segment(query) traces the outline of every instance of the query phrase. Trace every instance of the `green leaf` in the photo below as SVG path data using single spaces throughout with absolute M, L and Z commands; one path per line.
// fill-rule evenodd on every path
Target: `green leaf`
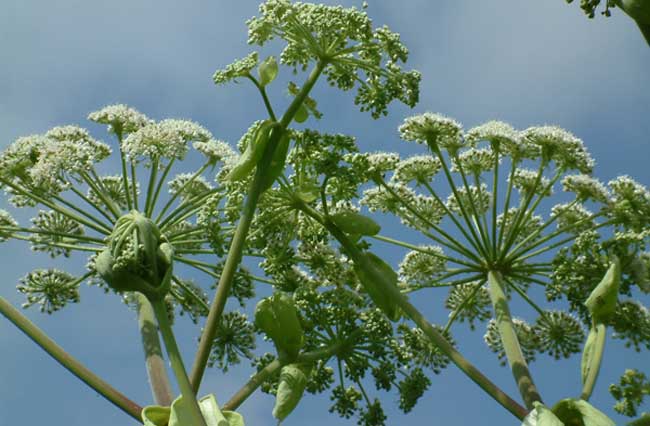
M 337 213 L 330 216 L 330 218 L 334 224 L 347 234 L 357 234 L 369 236 L 375 235 L 380 232 L 381 228 L 374 220 L 368 217 L 352 211 L 345 211 Z
M 304 367 L 298 364 L 290 364 L 283 367 L 280 374 L 280 380 L 277 391 L 275 405 L 271 414 L 280 421 L 284 420 L 295 408 L 301 399 L 305 389 L 308 379 L 309 371 L 305 371 Z
M 232 181 L 238 181 L 246 178 L 250 174 L 257 164 L 262 156 L 269 138 L 269 133 L 271 129 L 275 124 L 273 121 L 265 120 L 256 129 L 244 152 L 239 158 L 236 164 L 226 177 L 227 180 Z
M 165 407 L 152 405 L 143 408 L 141 415 L 145 426 L 184 426 L 191 425 L 193 419 L 187 406 L 184 402 L 181 395 L 172 402 L 171 407 Z M 207 426 L 245 426 L 243 418 L 239 413 L 227 410 L 221 411 L 213 394 L 209 394 L 199 400 L 199 406 Z
M 273 296 L 260 300 L 256 306 L 255 315 L 255 325 L 270 337 L 274 342 L 280 358 L 285 358 L 289 360 L 295 360 L 304 341 L 304 334 L 293 299 L 287 294 L 280 292 L 276 292 Z
M 302 123 L 308 119 L 309 115 L 308 111 L 305 107 L 305 106 L 301 104 L 297 110 L 294 116 L 294 120 L 298 123 Z
M 578 399 L 567 398 L 560 401 L 552 408 L 553 413 L 567 426 L 615 426 L 615 423 L 604 414 L 586 401 Z
M 561 420 L 557 418 L 553 412 L 541 403 L 537 401 L 533 403 L 535 408 L 525 417 L 522 426 L 564 426 L 564 424 Z
M 616 257 L 601 281 L 592 292 L 584 303 L 590 312 L 593 319 L 596 323 L 605 322 L 614 312 L 616 307 L 618 295 L 618 290 L 621 278 L 621 269 L 619 260 Z
M 628 423 L 627 422 L 627 426 L 650 426 L 650 414 L 648 413 L 643 413 L 640 417 Z
M 599 368 L 600 360 L 599 353 L 602 353 L 604 343 L 606 335 L 606 326 L 603 324 L 594 324 L 591 328 L 584 347 L 582 356 L 581 367 L 581 372 L 582 382 L 584 385 L 591 373 L 592 375 L 592 370 Z
M 290 142 L 289 134 L 285 131 L 275 149 L 271 162 L 266 171 L 262 188 L 262 191 L 265 191 L 272 186 L 276 179 L 282 174 L 284 170 Z
M 270 56 L 258 65 L 258 73 L 261 86 L 265 86 L 272 82 L 276 78 L 278 74 L 278 65 L 276 60 L 274 56 Z
M 141 414 L 144 426 L 166 426 L 168 422 L 171 410 L 167 407 L 153 405 L 144 407 Z
M 383 290 L 379 280 L 382 280 L 389 285 L 397 287 L 398 276 L 391 266 L 372 253 L 368 252 L 361 255 L 365 258 L 354 262 L 354 270 L 365 290 L 377 307 L 383 311 L 390 320 L 396 321 L 401 317 L 401 313 L 394 299 Z

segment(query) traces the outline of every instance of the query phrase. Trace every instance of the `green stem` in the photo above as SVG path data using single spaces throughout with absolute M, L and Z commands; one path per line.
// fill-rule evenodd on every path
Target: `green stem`
M 497 210 L 498 192 L 499 158 L 499 143 L 495 143 L 492 147 L 495 157 L 494 169 L 493 174 L 492 209 L 492 250 L 494 254 L 495 259 L 499 257 L 498 249 L 497 236 Z
M 114 205 L 113 201 L 108 198 L 102 189 L 97 186 L 96 182 L 94 182 L 92 178 L 85 173 L 79 173 L 83 179 L 87 184 L 95 193 L 106 206 L 109 210 L 114 216 L 116 218 L 120 218 L 120 212 L 118 208 Z
M 175 161 L 175 158 L 172 158 L 167 165 L 164 170 L 163 174 L 159 180 L 156 186 L 154 193 L 148 212 L 148 217 L 151 217 L 152 215 L 161 190 L 166 178 L 168 175 Z
M 606 338 L 606 325 L 602 323 L 594 324 L 593 322 L 592 327 L 592 331 L 595 330 L 596 334 L 596 339 L 594 343 L 595 347 L 589 366 L 586 377 L 583 377 L 583 386 L 581 395 L 581 399 L 588 401 L 594 389 L 601 365 L 603 356 Z M 585 355 L 583 353 L 583 360 Z
M 511 163 L 511 168 L 508 181 L 508 186 L 504 203 L 504 208 L 503 212 L 502 225 L 499 230 L 498 240 L 497 245 L 497 250 L 500 254 L 501 250 L 504 236 L 505 225 L 507 222 L 508 211 L 510 207 L 510 201 L 513 187 L 514 177 L 517 167 L 517 163 L 513 159 Z
M 169 322 L 167 310 L 163 299 L 159 299 L 151 301 L 163 340 L 165 344 L 172 369 L 174 373 L 184 401 L 190 412 L 192 419 L 192 425 L 187 426 L 206 426 L 206 424 L 197 402 L 195 393 L 188 378 L 179 349 Z
M 452 313 L 448 321 L 443 330 L 442 334 L 443 336 L 448 333 L 449 330 L 455 321 L 458 316 L 467 305 L 474 297 L 485 283 L 487 281 L 483 280 L 475 285 L 471 292 Z
M 478 253 L 480 251 L 473 238 L 470 237 L 465 228 L 460 223 L 453 213 L 449 210 L 448 206 L 444 203 L 436 193 L 428 182 L 424 181 L 423 184 L 428 190 L 429 192 L 444 210 L 447 215 L 452 221 L 456 226 L 458 230 L 462 233 L 465 238 Z
M 475 200 L 463 168 L 461 165 L 457 155 L 453 155 L 459 165 L 458 168 L 463 184 L 468 196 L 473 216 L 474 227 L 478 230 L 483 244 L 484 253 L 488 256 L 491 256 L 490 249 L 491 245 L 487 236 L 487 229 L 483 229 L 480 216 L 477 209 L 477 204 Z M 480 188 L 477 183 L 476 187 L 477 195 L 479 194 Z M 459 204 L 460 206 L 460 200 L 458 200 Z
M 166 369 L 158 333 L 158 327 L 155 319 L 155 315 L 151 304 L 143 294 L 135 292 L 134 295 L 137 302 L 138 322 L 145 358 L 145 363 L 150 386 L 155 404 L 163 406 L 170 406 L 173 400 L 173 395 Z
M 101 227 L 108 230 L 112 229 L 113 219 L 110 220 L 111 225 L 108 225 L 100 220 L 100 219 L 96 217 L 72 203 L 57 195 L 53 195 L 52 198 L 57 201 L 73 210 L 74 211 L 91 220 L 96 224 Z
M 287 109 L 280 122 L 280 131 L 273 131 L 254 175 L 242 213 L 241 218 L 237 226 L 217 288 L 215 296 L 200 340 L 191 375 L 193 389 L 198 390 L 203 376 L 222 313 L 231 288 L 234 276 L 241 259 L 246 238 L 265 182 L 267 168 L 270 164 L 276 146 L 308 94 L 314 86 L 325 67 L 326 63 L 319 61 L 309 76 L 303 87 Z
M 457 201 L 463 217 L 474 239 L 474 246 L 477 247 L 481 255 L 487 259 L 488 257 L 487 253 L 480 243 L 480 239 L 473 226 L 465 209 L 464 203 L 459 195 L 447 164 L 437 144 L 431 142 L 427 142 L 430 148 L 437 156 L 441 163 L 445 175 L 453 194 Z
M 412 206 L 407 201 L 403 199 L 388 185 L 385 182 L 381 177 L 378 177 L 378 183 L 383 187 L 409 211 L 431 228 L 432 228 L 446 238 L 447 241 L 443 240 L 432 234 L 427 233 L 427 236 L 442 245 L 458 253 L 477 260 L 476 256 L 460 244 L 440 227 L 429 221 Z M 411 223 L 422 231 L 427 231 L 417 226 L 412 220 Z
M 454 258 L 440 254 L 422 247 L 414 245 L 398 240 L 388 237 L 377 234 L 369 237 L 371 238 L 406 248 L 420 252 L 425 253 L 434 257 L 439 258 L 451 262 L 467 266 L 477 271 L 481 269 L 478 266 L 478 265 L 467 262 L 460 259 Z
M 49 246 L 81 251 L 98 253 L 102 251 L 105 247 L 95 247 L 78 245 L 74 244 L 61 243 L 47 242 L 42 243 Z M 35 241 L 28 237 L 19 236 L 14 234 L 12 238 L 20 240 L 27 241 L 34 243 Z
M 74 239 L 81 241 L 104 245 L 106 242 L 100 239 L 87 236 L 83 235 L 71 234 L 33 228 L 16 227 L 6 226 L 0 226 L 0 230 L 3 231 L 25 233 L 45 235 L 49 235 L 57 237 L 67 238 Z
M 259 91 L 270 118 L 273 121 L 277 121 L 276 117 L 268 97 L 264 86 L 260 85 L 258 81 L 249 73 L 245 76 L 250 79 Z
M 122 148 L 122 139 L 123 137 L 122 132 L 122 128 L 114 130 L 118 139 L 118 143 L 120 154 L 121 165 L 122 171 L 122 176 L 123 186 L 127 203 L 127 207 L 129 211 L 133 208 L 131 197 L 131 194 L 129 189 L 127 168 L 126 167 L 126 160 L 125 155 Z M 135 180 L 131 183 L 135 186 Z
M 18 310 L 11 305 L 6 299 L 0 296 L 0 312 L 10 321 L 65 368 L 105 398 L 124 412 L 139 422 L 141 421 L 141 415 L 142 407 L 129 399 L 106 382 L 97 376 L 69 354 L 60 346 L 50 338 L 40 329 Z
M 185 187 L 189 185 L 199 176 L 206 170 L 210 163 L 208 160 L 195 174 L 191 176 L 189 180 L 185 182 L 181 188 L 174 194 L 170 198 L 167 202 L 163 207 L 161 211 L 158 215 L 155 221 L 156 223 L 160 223 L 164 215 L 182 192 L 185 188 Z M 161 224 L 161 227 L 169 218 L 173 217 L 175 212 L 173 212 Z
M 52 202 L 26 190 L 10 181 L 7 180 L 0 177 L 0 182 L 37 202 L 42 204 L 74 220 L 87 226 L 104 235 L 108 235 L 111 231 L 111 228 L 101 227 L 77 215 L 71 211 L 59 206 Z
M 151 203 L 155 189 L 156 180 L 158 172 L 159 164 L 159 160 L 156 156 L 152 160 L 151 169 L 149 177 L 149 181 L 147 187 L 147 192 L 145 200 L 144 212 L 145 216 L 150 217 L 149 212 L 152 208 Z
M 137 188 L 136 165 L 134 160 L 130 160 L 131 182 L 131 186 L 133 198 L 133 207 L 135 210 L 139 210 L 138 201 Z
M 73 185 L 71 185 L 70 190 L 78 196 L 84 201 L 91 206 L 105 218 L 110 222 L 108 223 L 112 223 L 116 220 L 89 199 L 80 191 Z M 94 219 L 94 216 L 88 214 L 87 217 Z M 98 223 L 102 223 L 99 220 Z
M 498 328 L 505 353 L 507 358 L 520 393 L 528 410 L 532 410 L 534 407 L 533 403 L 537 401 L 541 402 L 542 400 L 534 383 L 519 343 L 509 309 L 506 295 L 504 291 L 503 279 L 500 273 L 495 271 L 489 271 L 488 275 L 489 293 L 494 308 L 495 318 Z

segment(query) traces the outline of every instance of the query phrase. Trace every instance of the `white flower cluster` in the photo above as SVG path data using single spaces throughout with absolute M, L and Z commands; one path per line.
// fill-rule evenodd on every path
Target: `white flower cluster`
M 421 246 L 419 251 L 411 251 L 407 253 L 402 261 L 399 265 L 399 272 L 400 280 L 408 283 L 412 285 L 425 285 L 430 283 L 438 273 L 444 271 L 446 265 L 446 261 L 443 257 L 443 250 L 437 246 Z
M 399 133 L 401 138 L 406 141 L 415 141 L 421 143 L 430 143 L 452 151 L 456 151 L 464 145 L 462 134 L 462 128 L 461 124 L 452 119 L 442 115 L 433 113 L 426 113 L 411 117 L 405 119 L 403 124 L 399 128 Z
M 536 186 L 538 172 L 530 169 L 517 169 L 513 176 L 513 186 L 521 191 L 523 195 L 536 194 L 540 194 L 542 190 L 548 187 L 550 180 L 544 177 L 541 177 L 539 182 Z M 552 194 L 552 188 L 548 188 L 544 193 L 543 196 L 548 196 Z M 507 181 L 511 181 L 509 177 Z
M 540 147 L 542 151 L 542 155 L 545 160 L 553 160 L 560 167 L 566 170 L 577 170 L 583 173 L 591 173 L 595 163 L 587 151 L 582 141 L 571 133 L 565 130 L 555 126 L 540 126 L 526 129 L 523 133 L 525 138 L 531 143 Z
M 114 175 L 110 176 L 101 176 L 101 185 L 102 195 L 113 202 L 122 209 L 127 208 L 127 196 L 124 185 L 124 178 L 120 175 Z M 94 188 L 89 188 L 86 197 L 98 206 L 105 205 L 105 200 L 96 192 Z M 139 183 L 136 183 L 135 193 L 140 194 Z M 132 181 L 127 179 L 128 188 L 132 188 Z
M 463 171 L 466 175 L 479 175 L 494 168 L 495 160 L 495 155 L 492 149 L 484 148 L 481 149 L 471 148 L 464 151 L 454 159 L 451 170 L 457 172 Z
M 558 204 L 551 209 L 551 216 L 557 218 L 557 226 L 559 229 L 563 229 L 567 232 L 576 234 L 592 228 L 594 225 L 593 220 L 589 220 L 593 213 L 579 204 Z
M 30 168 L 30 175 L 34 186 L 51 193 L 57 193 L 68 188 L 72 183 L 65 177 L 69 176 L 79 179 L 79 175 L 90 171 L 94 164 L 106 159 L 112 152 L 107 145 L 92 139 L 86 130 L 75 126 L 54 127 L 44 135 L 49 141 L 40 147 L 39 160 Z
M 19 291 L 27 296 L 27 302 L 22 305 L 24 309 L 36 303 L 40 304 L 40 308 L 41 312 L 46 312 L 50 314 L 62 308 L 69 302 L 79 302 L 79 291 L 78 293 L 79 280 L 67 273 L 56 269 L 48 270 L 37 270 L 30 273 L 21 280 L 21 284 L 16 287 Z
M 474 145 L 481 141 L 488 141 L 492 144 L 498 144 L 501 149 L 510 147 L 511 146 L 518 146 L 521 142 L 520 134 L 510 125 L 504 122 L 498 121 L 489 121 L 473 128 L 468 131 L 465 137 L 469 144 Z
M 11 237 L 12 233 L 11 231 L 4 230 L 1 228 L 10 227 L 15 227 L 19 225 L 13 218 L 6 210 L 0 209 L 0 242 L 4 242 Z
M 418 185 L 428 182 L 439 172 L 442 166 L 440 160 L 430 155 L 416 155 L 408 158 L 399 162 L 396 166 L 392 181 L 404 184 L 407 184 L 414 180 L 417 186 Z
M 371 212 L 377 211 L 397 213 L 404 208 L 402 203 L 400 199 L 408 202 L 412 202 L 416 197 L 415 192 L 405 185 L 394 183 L 389 183 L 388 185 L 401 199 L 397 198 L 383 187 L 379 186 L 365 190 L 360 201 L 360 205 L 366 205 Z
M 59 193 L 70 187 L 69 177 L 80 179 L 79 175 L 92 169 L 94 164 L 103 160 L 109 156 L 111 151 L 108 146 L 93 139 L 86 130 L 76 126 L 62 126 L 53 128 L 44 135 L 35 135 L 19 138 L 0 155 L 0 176 L 9 181 L 43 193 L 52 194 Z M 18 198 L 12 201 L 18 205 L 25 205 L 30 203 L 22 203 Z
M 193 174 L 189 173 L 184 173 L 178 175 L 168 183 L 170 194 L 174 195 L 178 194 L 182 200 L 188 200 L 199 195 L 204 194 L 211 190 L 212 188 L 211 184 L 207 182 L 205 178 L 201 176 L 195 176 L 193 179 Z
M 646 187 L 627 176 L 621 176 L 609 182 L 608 185 L 613 195 L 608 208 L 611 215 L 615 217 L 617 221 L 633 228 L 644 228 L 648 226 L 648 218 L 650 218 L 650 193 Z
M 399 155 L 395 153 L 375 152 L 377 153 L 359 153 L 347 154 L 344 156 L 344 160 L 351 164 L 353 171 L 365 180 L 372 180 L 377 174 L 382 175 L 387 172 L 394 170 L 399 161 Z
M 211 139 L 206 141 L 197 141 L 193 143 L 193 147 L 202 154 L 206 156 L 211 164 L 214 164 L 220 161 L 229 162 L 236 154 L 232 148 L 225 141 Z
M 468 192 L 465 187 L 458 188 L 457 190 L 459 201 L 454 194 L 450 194 L 447 200 L 447 206 L 449 210 L 456 213 L 462 213 L 461 205 L 468 214 L 484 214 L 489 208 L 490 204 L 491 194 L 488 190 L 486 184 L 482 183 L 479 188 L 473 185 L 469 186 L 470 191 Z
M 543 223 L 542 217 L 538 215 L 533 215 L 527 220 L 521 222 L 517 231 L 517 234 L 514 238 L 515 241 L 521 241 L 527 238 L 534 233 L 539 230 Z M 504 234 L 507 235 L 511 233 L 519 210 L 518 208 L 510 208 L 506 214 L 499 214 L 497 217 L 497 226 L 504 229 Z M 542 236 L 538 235 L 533 240 L 539 239 Z
M 188 149 L 188 142 L 193 141 L 206 142 L 212 139 L 211 133 L 201 126 L 193 122 L 185 120 L 169 119 L 160 122 L 150 124 L 129 135 L 123 142 L 122 148 L 126 155 L 133 160 L 137 160 L 143 157 L 153 160 L 166 159 L 183 159 Z
M 576 175 L 568 175 L 563 178 L 562 183 L 564 191 L 575 193 L 578 200 L 582 201 L 591 200 L 606 203 L 609 198 L 609 193 L 605 186 L 598 180 L 590 176 L 582 174 Z
M 153 122 L 145 115 L 134 109 L 123 104 L 108 105 L 98 111 L 93 112 L 88 115 L 88 120 L 95 122 L 108 125 L 108 131 L 112 133 L 132 133 Z

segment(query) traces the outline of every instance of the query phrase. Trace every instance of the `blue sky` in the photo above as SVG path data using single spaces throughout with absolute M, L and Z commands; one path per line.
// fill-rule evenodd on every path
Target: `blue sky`
M 362 150 L 386 150 L 413 153 L 414 147 L 399 141 L 396 130 L 403 118 L 414 112 L 435 111 L 455 118 L 468 128 L 492 119 L 504 120 L 521 129 L 532 125 L 557 124 L 582 137 L 597 163 L 596 174 L 603 182 L 623 173 L 649 185 L 650 131 L 650 51 L 634 23 L 616 9 L 611 19 L 586 20 L 577 4 L 568 5 L 562 0 L 527 2 L 512 0 L 467 1 L 406 1 L 370 0 L 369 12 L 376 25 L 386 24 L 399 33 L 411 52 L 409 66 L 422 71 L 421 102 L 413 111 L 399 105 L 392 106 L 388 117 L 376 121 L 356 110 L 348 94 L 340 94 L 321 82 L 313 93 L 325 115 L 319 127 L 356 136 Z M 126 102 L 153 118 L 190 118 L 209 128 L 215 136 L 234 143 L 250 122 L 262 116 L 263 110 L 251 87 L 243 84 L 216 88 L 211 81 L 212 72 L 249 52 L 244 21 L 256 13 L 257 1 L 134 1 L 90 2 L 81 0 L 39 1 L 5 1 L 0 26 L 0 149 L 19 136 L 43 132 L 56 125 L 77 124 L 88 127 L 99 138 L 110 140 L 104 129 L 85 121 L 87 114 L 107 104 Z M 0 321 L 0 424 L 123 425 L 135 424 L 55 363 L 6 321 Z M 150 401 L 134 315 L 114 297 L 83 285 L 81 302 L 49 317 L 31 309 L 25 313 L 71 353 L 133 399 L 145 405 Z M 518 423 L 452 367 L 433 379 L 433 385 L 407 418 L 395 411 L 395 394 L 384 397 L 390 424 L 486 424 L 514 424 Z M 23 300 L 14 288 L 20 277 L 36 267 L 61 266 L 61 262 L 31 253 L 26 245 L 10 241 L 0 246 L 2 277 L 0 294 L 18 306 Z M 531 366 L 541 390 L 550 401 L 579 393 L 578 356 L 557 364 L 543 357 Z M 628 367 L 641 365 L 642 357 L 611 341 L 593 402 L 611 411 L 612 400 L 605 388 Z M 482 343 L 481 332 L 460 334 L 457 340 L 467 336 L 464 353 L 506 390 L 516 393 L 508 370 L 501 368 Z M 327 413 L 328 397 L 308 397 L 284 424 L 355 424 Z M 226 376 L 212 370 L 203 382 L 202 393 L 214 393 L 224 401 L 248 376 L 250 370 L 246 364 Z M 241 410 L 250 425 L 274 424 L 270 416 L 273 399 L 260 393 L 247 401 Z M 194 353 L 197 328 L 179 319 L 176 333 L 189 363 Z M 270 92 L 276 102 L 287 103 L 280 86 Z M 77 273 L 84 265 L 79 257 L 65 268 Z M 440 311 L 430 314 L 434 321 L 445 320 Z M 360 6 L 361 1 L 346 1 L 342 4 Z M 23 222 L 29 217 L 16 213 Z

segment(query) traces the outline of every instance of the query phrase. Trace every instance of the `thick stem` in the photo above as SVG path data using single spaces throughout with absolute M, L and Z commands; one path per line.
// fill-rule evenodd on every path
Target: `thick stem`
M 0 313 L 3 315 L 65 368 L 105 398 L 137 421 L 141 421 L 141 416 L 142 407 L 129 399 L 93 373 L 68 353 L 51 339 L 41 330 L 19 311 L 15 308 L 4 298 L 0 296 Z
M 153 308 L 145 296 L 139 293 L 134 293 L 137 301 L 138 315 L 138 323 L 145 356 L 145 363 L 148 377 L 153 397 L 156 404 L 163 406 L 170 406 L 173 399 L 173 394 L 164 361 L 158 333 L 158 329 Z
M 217 288 L 215 296 L 200 340 L 191 375 L 192 386 L 195 391 L 199 389 L 219 323 L 222 314 L 228 297 L 237 268 L 241 260 L 245 241 L 255 212 L 258 200 L 262 193 L 267 168 L 271 161 L 276 146 L 301 105 L 316 82 L 326 65 L 322 62 L 318 62 L 316 66 L 312 71 L 300 92 L 294 99 L 281 119 L 279 131 L 273 131 L 255 173 L 242 213 L 241 218 L 237 226 Z
M 186 426 L 207 426 L 199 407 L 196 397 L 189 380 L 184 366 L 183 361 L 167 316 L 168 315 L 164 300 L 159 298 L 158 300 L 151 301 L 167 351 L 171 366 L 174 373 L 184 401 L 189 410 L 192 420 L 192 424 Z
M 491 271 L 488 274 L 489 292 L 495 314 L 495 318 L 501 338 L 504 350 L 520 393 L 525 403 L 526 407 L 531 411 L 534 407 L 533 403 L 537 401 L 541 402 L 542 400 L 535 386 L 519 343 L 509 309 L 506 295 L 504 291 L 503 280 L 499 272 Z

